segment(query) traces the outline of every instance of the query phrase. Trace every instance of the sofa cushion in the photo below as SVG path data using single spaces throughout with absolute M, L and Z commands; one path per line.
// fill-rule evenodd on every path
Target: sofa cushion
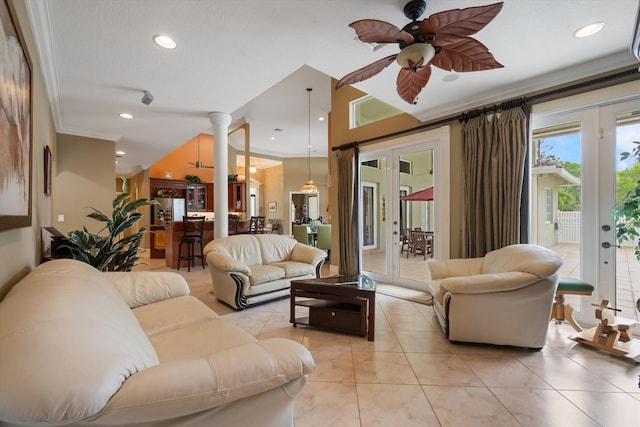
M 140 371 L 158 364 L 157 354 L 122 296 L 103 274 L 87 264 L 75 260 L 65 259 L 45 263 L 37 267 L 14 287 L 0 304 L 0 412 L 4 421 L 31 424 L 38 422 L 71 423 L 85 419 L 99 412 L 128 377 Z
M 247 332 L 221 319 L 190 323 L 178 329 L 168 331 L 154 335 L 150 339 L 157 352 L 161 363 L 185 359 L 193 359 L 246 344 L 257 342 L 256 338 Z
M 145 333 L 149 337 L 181 328 L 189 324 L 212 320 L 219 318 L 218 314 L 209 309 L 206 305 L 196 298 L 191 296 L 182 296 L 157 302 L 151 305 L 146 305 L 135 308 L 133 312 Z
M 260 247 L 257 240 L 254 235 L 247 234 L 243 236 L 239 234 L 215 239 L 208 243 L 204 249 L 205 256 L 208 252 L 212 251 L 224 254 L 246 265 L 251 265 L 262 264 L 262 257 Z
M 270 264 L 273 266 L 283 269 L 285 273 L 284 277 L 288 278 L 309 275 L 314 275 L 315 277 L 316 272 L 314 266 L 310 264 L 301 262 L 293 261 L 286 261 Z
M 255 235 L 260 247 L 262 259 L 262 264 L 272 264 L 277 262 L 290 260 L 293 249 L 298 242 L 292 238 L 283 238 L 283 236 L 267 234 L 262 235 Z
M 269 265 L 251 265 L 251 272 L 250 281 L 251 285 L 258 285 L 262 283 L 273 281 L 281 279 L 285 277 L 285 270 L 281 267 Z

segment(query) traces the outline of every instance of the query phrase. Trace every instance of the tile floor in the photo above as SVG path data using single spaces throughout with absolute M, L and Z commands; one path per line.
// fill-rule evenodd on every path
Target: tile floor
M 430 307 L 381 295 L 377 295 L 376 340 L 370 343 L 363 337 L 328 332 L 300 326 L 294 329 L 289 322 L 289 304 L 285 299 L 237 312 L 217 301 L 208 291 L 210 278 L 207 271 L 197 267 L 189 273 L 183 268 L 180 272 L 189 282 L 193 294 L 226 319 L 260 338 L 279 336 L 296 340 L 311 350 L 317 366 L 296 401 L 295 418 L 297 427 L 378 426 L 546 426 L 602 426 L 623 427 L 640 425 L 640 364 L 583 346 L 566 338 L 575 332 L 569 325 L 550 324 L 547 344 L 541 352 L 477 345 L 451 344 L 444 338 Z M 147 260 L 137 270 L 169 270 L 162 260 Z

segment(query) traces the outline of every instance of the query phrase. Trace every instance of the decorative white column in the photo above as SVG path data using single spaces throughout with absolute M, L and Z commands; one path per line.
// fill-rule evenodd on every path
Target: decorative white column
M 210 121 L 213 126 L 214 148 L 214 209 L 215 213 L 214 234 L 214 238 L 216 238 L 228 236 L 228 127 L 231 122 L 231 115 L 221 112 L 210 112 L 209 117 Z

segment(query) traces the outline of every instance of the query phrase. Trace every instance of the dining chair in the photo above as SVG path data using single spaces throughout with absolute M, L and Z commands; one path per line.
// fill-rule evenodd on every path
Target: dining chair
M 301 243 L 313 246 L 313 236 L 309 233 L 307 225 L 293 225 L 293 233 L 294 239 Z

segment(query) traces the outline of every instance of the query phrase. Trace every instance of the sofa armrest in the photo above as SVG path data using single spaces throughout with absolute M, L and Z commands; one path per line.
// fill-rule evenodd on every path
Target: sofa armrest
M 220 253 L 214 252 L 209 252 L 206 256 L 206 260 L 208 265 L 217 269 L 221 271 L 230 272 L 239 272 L 244 274 L 251 277 L 251 270 L 249 266 L 244 263 L 239 261 L 236 259 L 226 255 Z
M 127 379 L 105 407 L 96 421 L 111 424 L 121 422 L 134 423 L 148 423 L 168 418 L 174 418 L 203 411 L 279 387 L 308 374 L 316 367 L 309 351 L 299 343 L 284 338 L 272 338 L 253 343 L 247 344 L 197 358 L 172 361 L 146 369 Z
M 541 280 L 540 278 L 532 274 L 520 272 L 504 272 L 506 273 L 482 274 L 469 276 L 451 277 L 444 279 L 440 282 L 440 287 L 444 293 L 448 292 L 454 294 L 475 294 L 511 291 L 526 287 Z
M 482 272 L 483 258 L 454 259 L 450 259 L 438 260 L 434 259 L 428 260 L 428 268 L 432 280 L 451 277 L 468 276 L 479 274 Z
M 185 279 L 177 273 L 171 272 L 105 272 L 101 274 L 104 274 L 119 292 L 130 307 L 133 308 L 180 296 L 189 295 L 190 291 L 189 287 Z
M 291 260 L 310 264 L 316 266 L 326 258 L 326 253 L 320 249 L 312 246 L 303 244 L 298 242 L 294 247 L 291 256 Z

